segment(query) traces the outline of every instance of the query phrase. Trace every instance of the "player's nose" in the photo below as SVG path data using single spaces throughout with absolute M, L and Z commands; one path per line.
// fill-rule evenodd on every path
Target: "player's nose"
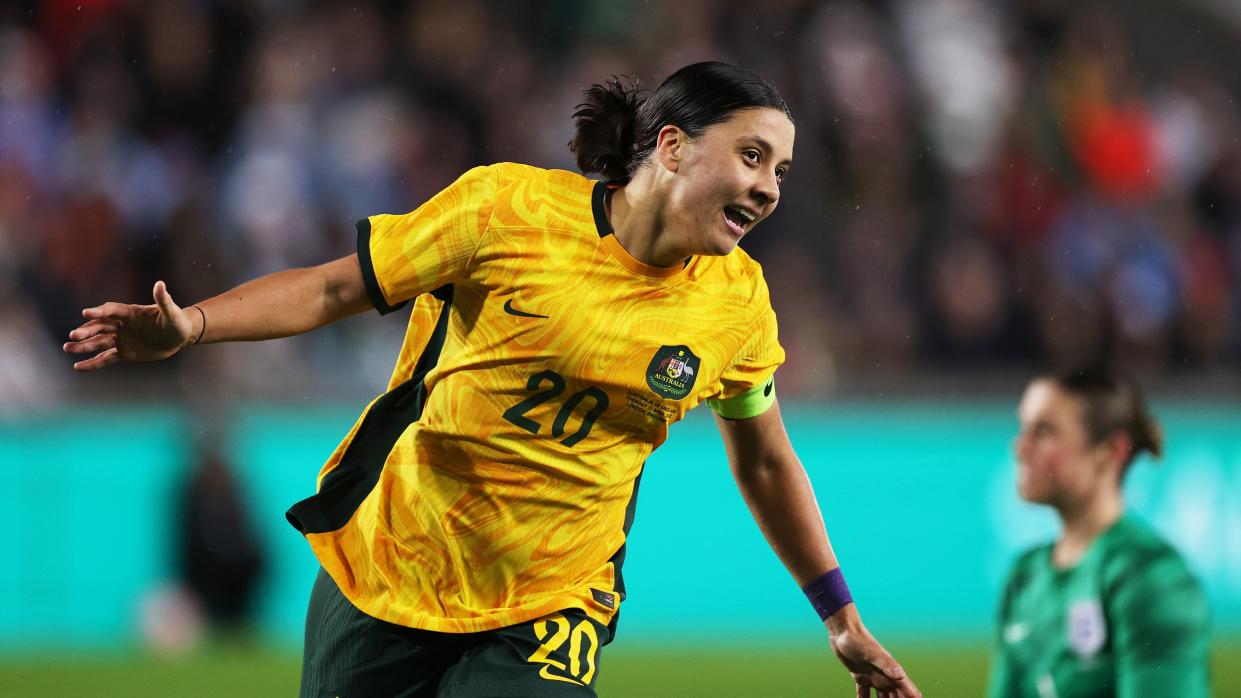
M 752 188 L 752 193 L 754 197 L 761 206 L 768 207 L 773 207 L 779 200 L 780 193 L 778 180 L 774 172 L 763 172 L 755 182 Z
M 1024 462 L 1028 460 L 1029 445 L 1030 441 L 1027 435 L 1023 433 L 1019 433 L 1012 439 L 1012 448 L 1014 456 L 1019 462 Z

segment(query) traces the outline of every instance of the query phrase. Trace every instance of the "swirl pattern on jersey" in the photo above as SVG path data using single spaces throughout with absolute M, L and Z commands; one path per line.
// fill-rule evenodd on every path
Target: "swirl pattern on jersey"
M 740 249 L 724 257 L 698 257 L 676 270 L 652 268 L 629 256 L 597 216 L 605 186 L 572 173 L 506 163 L 473 169 L 410 214 L 372 216 L 359 230 L 379 308 L 414 300 L 407 332 L 387 393 L 369 406 L 320 472 L 320 493 L 290 511 L 332 496 L 348 507 L 327 531 L 300 525 L 318 558 L 349 600 L 367 614 L 402 625 L 442 632 L 476 632 L 516 624 L 569 608 L 580 608 L 603 624 L 611 622 L 624 591 L 619 570 L 638 477 L 650 452 L 665 440 L 668 426 L 705 399 L 736 396 L 766 381 L 784 359 L 761 268 Z M 662 395 L 652 390 L 650 380 L 671 387 Z

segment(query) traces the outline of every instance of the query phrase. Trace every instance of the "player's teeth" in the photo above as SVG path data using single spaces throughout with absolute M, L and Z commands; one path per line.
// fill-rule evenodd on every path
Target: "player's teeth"
M 735 213 L 740 217 L 747 222 L 751 222 L 754 220 L 755 216 L 748 211 L 735 207 L 731 206 L 727 208 Z

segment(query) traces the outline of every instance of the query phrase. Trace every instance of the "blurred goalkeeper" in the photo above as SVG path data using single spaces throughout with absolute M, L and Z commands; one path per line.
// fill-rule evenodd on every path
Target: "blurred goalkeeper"
M 1125 508 L 1121 486 L 1125 474 L 1141 452 L 1162 455 L 1162 433 L 1136 385 L 1094 370 L 1038 378 L 1028 385 L 1019 408 L 1020 432 L 1014 444 L 1019 465 L 1018 489 L 1022 499 L 1054 508 L 1062 523 L 1061 536 L 1020 556 L 1010 575 L 1001 600 L 997 643 L 988 692 L 992 698 L 1156 698 L 1196 698 L 1209 695 L 1209 613 L 1202 589 L 1177 551 Z

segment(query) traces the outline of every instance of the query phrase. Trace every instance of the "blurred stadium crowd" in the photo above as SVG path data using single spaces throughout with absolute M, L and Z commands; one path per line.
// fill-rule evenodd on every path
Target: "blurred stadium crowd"
M 5 4 L 0 11 L 0 351 L 0 407 L 57 406 L 106 383 L 72 378 L 59 347 L 82 307 L 110 299 L 149 303 L 152 282 L 165 279 L 184 305 L 266 272 L 324 261 L 353 251 L 355 218 L 412 209 L 473 164 L 505 160 L 571 169 L 570 115 L 583 87 L 619 72 L 655 83 L 681 64 L 715 57 L 756 68 L 782 89 L 799 124 L 796 156 L 779 212 L 744 244 L 764 264 L 791 359 L 781 375 L 783 393 L 821 398 L 856 377 L 895 380 L 935 371 L 1009 370 L 1111 357 L 1143 376 L 1232 375 L 1241 351 L 1241 114 L 1224 65 L 1162 59 L 1173 49 L 1135 50 L 1134 32 L 1114 4 L 984 0 L 576 2 L 564 0 L 380 2 L 46 0 Z M 350 321 L 308 336 L 259 345 L 208 348 L 193 360 L 141 368 L 140 390 L 272 398 L 375 393 L 382 389 L 404 332 L 401 320 Z M 1241 30 L 1220 20 L 1199 24 L 1232 40 Z

